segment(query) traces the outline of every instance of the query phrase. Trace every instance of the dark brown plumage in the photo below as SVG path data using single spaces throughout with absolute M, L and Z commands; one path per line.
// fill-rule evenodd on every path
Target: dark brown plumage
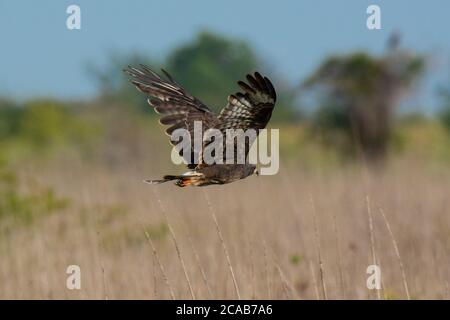
M 165 130 L 169 136 L 177 129 L 185 129 L 190 133 L 190 137 L 194 137 L 194 121 L 201 121 L 203 135 L 207 129 L 218 129 L 225 135 L 227 129 L 255 129 L 256 133 L 265 127 L 270 119 L 276 100 L 276 92 L 270 80 L 257 72 L 246 76 L 248 83 L 238 81 L 239 86 L 244 92 L 238 92 L 229 96 L 227 105 L 223 108 L 219 115 L 214 114 L 203 102 L 188 93 L 163 69 L 166 80 L 143 64 L 139 68 L 129 67 L 124 70 L 130 77 L 130 81 L 135 85 L 137 89 L 149 96 L 148 102 L 161 116 L 160 123 L 169 127 Z M 150 183 L 161 183 L 175 179 L 177 185 L 183 187 L 187 185 L 203 186 L 213 184 L 223 184 L 242 179 L 256 172 L 256 166 L 251 164 L 207 164 L 203 161 L 202 151 L 209 142 L 202 142 L 199 150 L 195 149 L 194 139 L 191 139 L 191 154 L 180 154 L 184 159 L 190 171 L 182 175 L 167 175 L 161 180 L 146 180 Z M 236 154 L 240 152 L 246 157 L 253 141 L 246 141 L 245 150 L 237 150 L 234 144 Z M 174 145 L 180 141 L 170 141 Z M 224 144 L 224 157 L 227 148 Z

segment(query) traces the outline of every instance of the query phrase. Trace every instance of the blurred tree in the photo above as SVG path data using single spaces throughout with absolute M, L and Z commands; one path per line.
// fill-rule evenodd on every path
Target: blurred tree
M 167 63 L 167 69 L 175 78 L 180 83 L 186 86 L 190 92 L 212 107 L 219 111 L 224 104 L 227 95 L 237 90 L 236 80 L 243 78 L 246 73 L 254 71 L 259 63 L 258 59 L 253 51 L 247 43 L 237 40 L 232 40 L 206 32 L 201 32 L 193 42 L 182 46 L 176 49 L 168 56 Z
M 245 75 L 260 69 L 262 64 L 255 52 L 247 42 L 228 38 L 208 32 L 200 32 L 194 40 L 175 49 L 168 55 L 165 63 L 161 64 L 154 63 L 153 60 L 138 54 L 126 55 L 112 55 L 108 64 L 102 68 L 90 66 L 89 71 L 98 84 L 102 99 L 107 98 L 110 103 L 122 103 L 132 106 L 139 106 L 147 110 L 151 110 L 142 96 L 128 81 L 127 77 L 122 73 L 122 69 L 128 65 L 146 64 L 157 72 L 161 65 L 190 93 L 218 112 L 225 106 L 228 95 L 240 90 L 236 82 L 240 80 L 245 80 Z M 286 83 L 269 74 L 277 90 L 279 98 L 276 110 L 273 115 L 274 119 L 289 120 L 295 119 L 296 113 L 293 108 L 294 92 Z
M 34 152 L 39 149 L 39 155 L 43 155 L 48 151 L 57 150 L 53 147 L 75 147 L 84 155 L 88 153 L 92 150 L 94 144 L 101 135 L 101 128 L 100 123 L 91 117 L 85 108 L 76 103 L 68 104 L 52 99 L 36 99 L 30 100 L 24 103 L 20 103 L 4 99 L 0 99 L 0 157 L 3 155 L 5 159 L 14 158 L 23 152 Z
M 321 106 L 314 119 L 314 126 L 322 131 L 327 139 L 335 142 L 334 135 L 338 132 L 338 138 L 345 151 L 358 148 L 368 160 L 376 160 L 383 159 L 386 154 L 388 143 L 391 136 L 394 109 L 398 102 L 420 76 L 424 68 L 424 58 L 398 49 L 398 41 L 389 41 L 388 52 L 380 57 L 374 57 L 362 52 L 355 53 L 345 56 L 333 56 L 327 59 L 303 84 L 307 88 L 315 87 L 321 89 L 322 97 Z M 344 144 L 342 144 L 342 136 L 346 137 Z
M 65 134 L 69 120 L 65 106 L 63 104 L 53 100 L 35 100 L 29 102 L 25 105 L 24 112 L 18 124 L 18 129 L 23 138 L 25 138 L 38 148 L 60 142 Z
M 441 110 L 440 110 L 438 115 L 440 120 L 443 124 L 449 131 L 450 133 L 450 87 L 446 88 L 447 87 L 441 87 L 443 88 L 439 88 L 439 95 L 441 99 L 442 103 L 442 105 Z
M 245 75 L 258 70 L 264 73 L 261 59 L 247 42 L 228 38 L 208 32 L 200 32 L 195 40 L 174 50 L 168 57 L 166 70 L 173 75 L 178 82 L 186 86 L 189 92 L 200 99 L 218 113 L 225 106 L 227 96 L 240 90 L 236 83 L 239 80 L 245 80 Z M 273 116 L 273 120 L 288 121 L 294 120 L 298 114 L 294 109 L 294 91 L 285 83 L 269 72 L 267 75 L 275 85 L 278 97 L 277 106 Z
M 10 138 L 18 133 L 18 124 L 23 113 L 23 109 L 19 105 L 12 101 L 4 99 L 0 99 L 0 142 Z

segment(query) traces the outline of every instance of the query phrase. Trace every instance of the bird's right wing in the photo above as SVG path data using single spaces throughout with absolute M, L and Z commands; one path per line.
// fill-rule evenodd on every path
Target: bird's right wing
M 255 130 L 256 134 L 255 138 L 259 134 L 259 130 L 265 128 L 271 117 L 275 104 L 277 98 L 275 89 L 268 77 L 264 77 L 259 73 L 255 71 L 254 75 L 248 74 L 246 78 L 248 82 L 238 81 L 238 84 L 244 92 L 238 92 L 229 96 L 227 105 L 222 110 L 218 117 L 220 121 L 219 127 L 221 131 L 225 133 L 227 129 L 241 129 L 245 131 L 249 129 Z M 244 147 L 234 143 L 234 155 L 239 156 L 241 155 L 246 158 L 253 141 L 246 141 Z
M 218 117 L 221 121 L 221 129 L 264 129 L 271 117 L 276 100 L 276 92 L 271 82 L 267 77 L 263 77 L 260 73 L 255 72 L 254 76 L 249 74 L 246 76 L 248 83 L 238 80 L 238 84 L 245 93 L 238 92 L 229 96 L 227 105 L 222 110 Z
M 154 107 L 155 111 L 162 115 L 159 123 L 170 126 L 165 132 L 170 136 L 177 129 L 185 129 L 190 133 L 191 143 L 190 154 L 183 154 L 182 150 L 179 150 L 180 155 L 183 157 L 189 168 L 194 169 L 199 161 L 199 155 L 203 143 L 200 143 L 200 150 L 195 148 L 194 139 L 194 122 L 199 120 L 202 124 L 202 135 L 207 129 L 216 127 L 220 121 L 214 113 L 204 104 L 199 100 L 185 91 L 166 71 L 162 70 L 167 79 L 164 79 L 143 64 L 139 68 L 129 67 L 123 70 L 132 78 L 130 80 L 136 87 L 140 91 L 149 96 L 149 104 Z M 174 145 L 180 142 L 171 140 L 171 144 Z

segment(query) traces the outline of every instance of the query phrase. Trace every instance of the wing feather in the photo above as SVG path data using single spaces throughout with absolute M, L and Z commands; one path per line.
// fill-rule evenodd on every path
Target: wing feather
M 184 159 L 190 169 L 195 168 L 199 162 L 199 154 L 201 150 L 194 149 L 194 121 L 202 121 L 202 131 L 215 127 L 219 122 L 217 116 L 204 104 L 198 99 L 186 92 L 170 75 L 167 71 L 161 70 L 167 79 L 163 78 L 145 65 L 140 65 L 139 69 L 130 66 L 123 71 L 130 76 L 130 81 L 135 85 L 138 90 L 149 96 L 148 102 L 161 117 L 159 122 L 163 125 L 167 125 L 168 127 L 165 132 L 170 136 L 176 129 L 186 129 L 190 134 L 191 141 L 191 150 L 190 154 L 183 155 L 180 149 L 179 153 Z M 170 140 L 171 144 L 175 144 L 179 142 Z
M 221 112 L 218 117 L 220 121 L 219 127 L 224 133 L 228 129 L 241 129 L 243 130 L 252 129 L 256 130 L 256 136 L 259 132 L 259 129 L 265 128 L 271 117 L 276 101 L 276 92 L 272 83 L 267 77 L 263 77 L 259 72 L 255 72 L 254 75 L 247 74 L 246 78 L 248 82 L 238 81 L 238 84 L 244 92 L 238 92 L 228 97 L 228 103 Z M 253 141 L 246 141 L 245 150 L 236 150 L 237 144 L 234 145 L 235 155 L 243 153 L 246 157 Z

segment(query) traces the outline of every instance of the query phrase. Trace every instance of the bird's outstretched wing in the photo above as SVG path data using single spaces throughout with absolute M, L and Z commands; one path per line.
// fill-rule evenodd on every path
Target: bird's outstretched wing
M 257 71 L 253 76 L 249 74 L 246 77 L 249 84 L 238 80 L 238 84 L 245 93 L 239 92 L 228 96 L 228 103 L 223 109 L 218 117 L 221 120 L 220 129 L 241 129 L 245 130 L 250 128 L 256 130 L 265 128 L 271 117 L 276 100 L 276 92 L 270 80 L 266 77 L 261 76 Z
M 128 67 L 123 71 L 132 77 L 130 80 L 136 87 L 140 91 L 150 96 L 148 102 L 154 108 L 156 112 L 162 115 L 159 123 L 170 126 L 165 132 L 170 136 L 177 129 L 187 129 L 191 136 L 184 139 L 191 139 L 191 154 L 183 154 L 182 150 L 178 151 L 187 164 L 188 168 L 192 169 L 196 167 L 199 161 L 199 154 L 201 150 L 196 150 L 197 145 L 194 142 L 194 121 L 202 121 L 202 135 L 207 129 L 216 127 L 220 121 L 214 113 L 202 102 L 185 91 L 166 71 L 162 70 L 167 79 L 164 79 L 144 65 L 140 65 L 140 68 Z M 171 141 L 171 144 L 176 145 L 179 141 Z M 200 149 L 202 144 L 200 142 Z
M 276 91 L 268 78 L 262 76 L 257 72 L 253 75 L 247 75 L 248 84 L 242 81 L 237 82 L 244 92 L 239 92 L 228 96 L 228 103 L 217 117 L 203 102 L 185 91 L 166 71 L 162 70 L 167 79 L 164 79 L 143 64 L 139 68 L 129 67 L 123 71 L 131 76 L 131 82 L 136 86 L 138 90 L 150 96 L 148 102 L 161 116 L 160 123 L 170 127 L 165 131 L 169 136 L 177 129 L 186 129 L 190 133 L 191 141 L 191 154 L 183 155 L 180 149 L 180 154 L 188 164 L 188 167 L 192 169 L 203 162 L 201 152 L 208 143 L 201 141 L 199 150 L 194 142 L 194 121 L 202 121 L 202 137 L 208 129 L 219 129 L 225 135 L 227 129 L 253 129 L 257 132 L 265 127 L 270 119 L 276 100 Z M 253 141 L 246 141 L 245 150 L 236 150 L 237 143 L 234 146 L 236 155 L 243 152 L 246 156 Z M 176 144 L 180 141 L 171 141 L 172 144 Z M 226 146 L 224 146 L 224 160 L 226 151 Z
M 263 77 L 260 73 L 255 72 L 254 75 L 247 74 L 246 78 L 248 82 L 238 81 L 238 84 L 244 93 L 240 92 L 228 96 L 228 104 L 222 110 L 218 117 L 220 121 L 219 125 L 219 129 L 225 133 L 227 129 L 240 129 L 245 130 L 250 129 L 254 129 L 257 137 L 259 130 L 265 128 L 271 117 L 276 101 L 276 92 L 271 82 L 267 77 Z M 234 144 L 234 154 L 238 157 L 240 153 L 246 158 L 253 141 L 246 140 L 245 149 L 237 149 L 238 144 Z

